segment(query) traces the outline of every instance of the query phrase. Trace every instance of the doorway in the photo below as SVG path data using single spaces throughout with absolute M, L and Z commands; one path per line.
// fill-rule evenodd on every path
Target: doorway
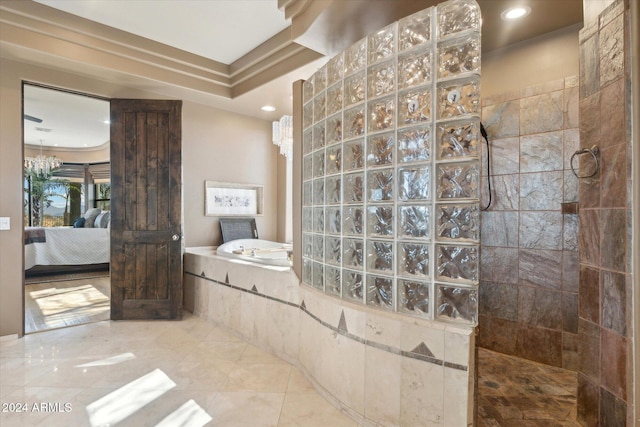
M 25 333 L 32 333 L 50 329 L 110 319 L 110 145 L 109 100 L 24 82 L 23 87 L 24 194 L 25 264 L 24 286 L 25 298 Z

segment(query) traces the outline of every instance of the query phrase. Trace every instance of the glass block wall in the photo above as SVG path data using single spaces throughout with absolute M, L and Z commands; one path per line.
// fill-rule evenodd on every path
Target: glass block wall
M 303 196 L 302 221 L 303 283 L 336 297 L 378 308 L 431 319 L 476 324 L 479 274 L 479 246 L 480 38 L 480 10 L 475 0 L 452 0 L 424 10 L 396 22 L 356 43 L 335 57 L 303 84 Z

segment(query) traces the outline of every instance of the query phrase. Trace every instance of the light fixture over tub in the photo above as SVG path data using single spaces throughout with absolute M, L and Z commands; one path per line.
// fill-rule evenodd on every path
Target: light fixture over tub
M 284 115 L 279 120 L 272 123 L 272 142 L 280 148 L 280 153 L 289 159 L 292 158 L 293 140 L 293 117 L 289 115 Z
M 40 140 L 40 154 L 34 158 L 32 157 L 25 157 L 24 164 L 25 172 L 37 176 L 45 177 L 51 174 L 56 169 L 62 166 L 63 162 L 55 156 L 43 156 L 43 140 Z

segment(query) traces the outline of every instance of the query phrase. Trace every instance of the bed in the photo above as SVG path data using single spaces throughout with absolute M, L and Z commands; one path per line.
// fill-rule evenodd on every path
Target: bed
M 110 260 L 110 228 L 94 228 L 54 227 L 50 228 L 29 227 L 25 229 L 25 270 L 27 275 L 34 274 L 44 274 L 54 272 L 67 272 L 83 270 L 91 270 L 108 269 L 108 264 Z

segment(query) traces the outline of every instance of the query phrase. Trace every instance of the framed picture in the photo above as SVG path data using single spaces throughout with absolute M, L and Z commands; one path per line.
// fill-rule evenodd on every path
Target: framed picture
M 253 216 L 261 216 L 263 213 L 263 187 L 258 185 L 229 183 L 210 181 L 205 181 L 205 216 L 230 216 L 234 215 Z

